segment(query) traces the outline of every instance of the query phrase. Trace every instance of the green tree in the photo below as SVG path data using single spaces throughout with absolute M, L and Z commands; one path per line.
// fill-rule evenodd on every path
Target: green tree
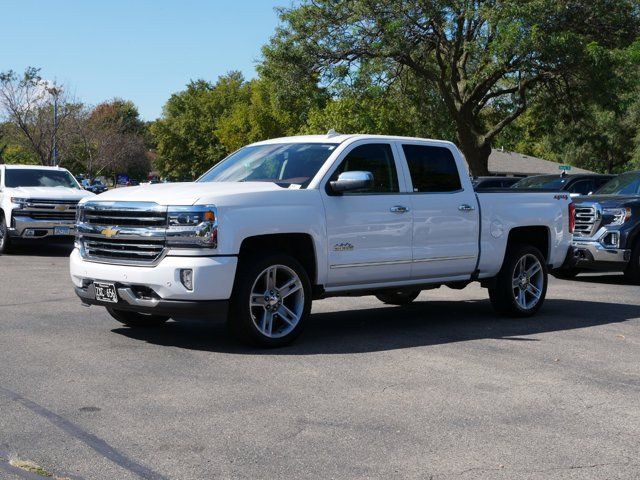
M 640 39 L 624 50 L 610 50 L 597 45 L 590 45 L 590 51 L 594 58 L 594 64 L 608 75 L 606 95 L 585 95 L 581 102 L 557 102 L 555 97 L 544 92 L 533 99 L 529 111 L 503 132 L 499 141 L 508 148 L 549 159 L 572 164 L 599 172 L 617 173 L 633 166 L 635 157 L 638 166 L 637 157 L 640 135 Z
M 340 86 L 374 64 L 377 85 L 391 85 L 405 74 L 421 81 L 441 97 L 461 148 L 473 173 L 479 175 L 488 173 L 487 164 L 493 142 L 500 133 L 526 111 L 531 98 L 543 90 L 568 101 L 579 101 L 584 91 L 596 95 L 607 87 L 607 76 L 605 70 L 596 68 L 590 45 L 611 48 L 628 45 L 638 36 L 640 8 L 635 0 L 561 0 L 448 0 L 432 1 L 408 0 L 304 0 L 300 6 L 281 10 L 281 24 L 270 44 L 264 48 L 265 69 L 270 72 L 281 72 L 285 79 L 317 80 L 335 96 Z

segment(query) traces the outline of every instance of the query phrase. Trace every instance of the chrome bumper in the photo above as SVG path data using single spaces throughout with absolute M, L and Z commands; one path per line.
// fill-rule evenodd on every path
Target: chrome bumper
M 75 235 L 75 220 L 69 219 L 36 219 L 26 216 L 17 215 L 13 217 L 13 226 L 8 229 L 10 237 L 31 238 L 43 238 L 55 235 L 54 231 L 56 227 L 70 227 L 69 235 Z M 33 231 L 33 235 L 26 236 L 26 232 L 30 230 Z
M 574 252 L 574 256 L 577 262 L 577 266 L 595 262 L 616 263 L 626 263 L 630 260 L 631 250 L 627 249 L 610 248 L 603 246 L 600 242 L 594 241 L 573 241 L 572 244 Z

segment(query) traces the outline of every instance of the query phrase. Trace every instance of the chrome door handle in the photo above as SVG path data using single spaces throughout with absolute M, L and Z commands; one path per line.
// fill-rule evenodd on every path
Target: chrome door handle
M 472 211 L 476 208 L 467 204 L 462 204 L 458 206 L 459 211 Z
M 409 208 L 404 206 L 397 205 L 390 208 L 390 211 L 393 213 L 405 213 L 409 211 Z

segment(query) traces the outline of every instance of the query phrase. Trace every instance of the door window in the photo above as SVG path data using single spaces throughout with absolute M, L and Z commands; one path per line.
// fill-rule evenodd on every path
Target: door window
M 448 192 L 457 191 L 462 189 L 459 175 L 455 160 L 450 150 L 446 148 L 440 147 L 421 145 L 412 145 L 408 144 L 402 146 L 406 158 L 410 173 L 414 192 Z
M 399 192 L 399 186 L 397 172 L 390 144 L 366 144 L 356 147 L 350 151 L 337 169 L 333 174 L 330 181 L 335 181 L 341 173 L 352 171 L 366 171 L 373 174 L 373 184 L 372 188 L 351 193 L 344 193 L 347 195 L 355 193 L 377 194 L 394 193 Z
M 593 181 L 590 179 L 586 179 L 584 180 L 580 180 L 575 182 L 569 189 L 570 193 L 576 193 L 580 195 L 586 195 L 593 190 Z

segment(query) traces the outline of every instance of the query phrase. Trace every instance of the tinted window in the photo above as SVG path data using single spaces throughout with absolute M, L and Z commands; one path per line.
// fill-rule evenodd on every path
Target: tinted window
M 399 187 L 397 173 L 390 144 L 365 144 L 357 147 L 350 151 L 332 176 L 330 181 L 335 181 L 341 173 L 352 171 L 364 171 L 372 173 L 374 179 L 372 188 L 366 191 L 369 193 L 390 193 L 399 192 Z
M 544 176 L 534 176 L 523 179 L 513 185 L 512 188 L 523 189 L 535 189 L 558 190 L 562 190 L 568 181 L 568 177 L 562 177 L 558 175 L 546 175 Z
M 585 180 L 580 180 L 575 182 L 569 187 L 568 191 L 571 193 L 576 193 L 582 195 L 586 195 L 593 190 L 593 181 L 589 179 Z
M 449 149 L 440 147 L 416 145 L 403 145 L 403 149 L 408 165 L 412 181 L 414 192 L 445 192 L 456 191 L 461 189 L 460 179 L 454 157 Z
M 63 170 L 15 169 L 6 169 L 5 186 L 9 188 L 26 187 L 66 187 L 80 189 L 80 187 L 75 179 L 69 172 Z
M 628 194 L 635 195 L 640 194 L 640 172 L 630 172 L 616 176 L 600 188 L 596 193 L 599 194 L 614 194 L 621 195 Z

